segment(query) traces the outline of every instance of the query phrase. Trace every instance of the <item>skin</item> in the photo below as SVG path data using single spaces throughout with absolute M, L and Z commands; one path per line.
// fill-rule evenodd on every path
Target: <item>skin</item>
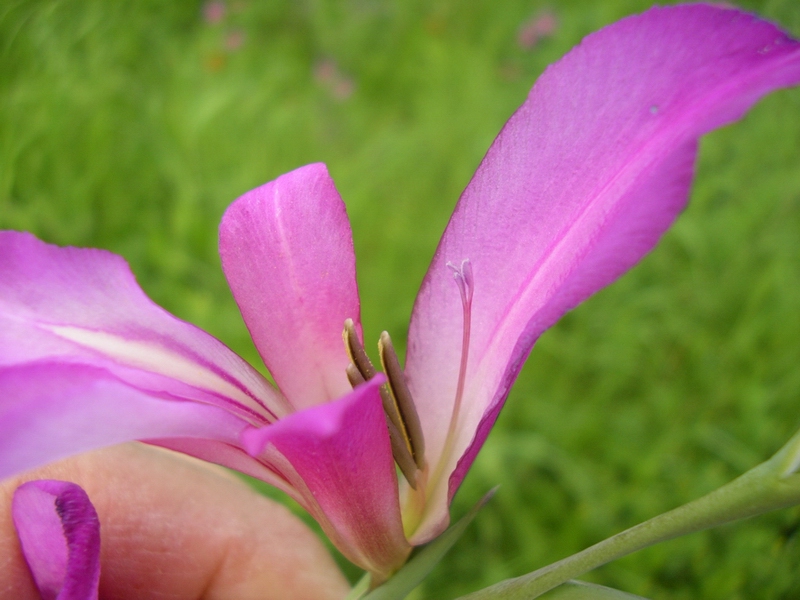
M 40 598 L 19 547 L 10 512 L 13 492 L 19 484 L 32 479 L 56 479 L 72 481 L 83 487 L 93 502 L 100 518 L 102 541 L 100 598 L 177 600 L 200 599 L 342 599 L 349 591 L 348 584 L 319 539 L 283 506 L 261 496 L 226 471 L 168 451 L 136 443 L 132 443 L 83 454 L 0 483 L 0 600 L 36 600 Z

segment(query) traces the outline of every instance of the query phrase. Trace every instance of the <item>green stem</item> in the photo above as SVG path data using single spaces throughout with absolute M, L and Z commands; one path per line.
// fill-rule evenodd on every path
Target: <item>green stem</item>
M 369 573 L 365 573 L 352 589 L 345 599 L 346 600 L 359 600 L 367 594 L 371 580 Z
M 504 600 L 531 600 L 567 581 L 618 558 L 656 543 L 725 523 L 800 503 L 800 475 L 795 474 L 800 460 L 800 432 L 773 457 L 726 485 L 701 498 L 635 526 L 567 558 L 520 577 L 507 580 L 464 597 L 460 600 L 487 600 L 500 598 Z

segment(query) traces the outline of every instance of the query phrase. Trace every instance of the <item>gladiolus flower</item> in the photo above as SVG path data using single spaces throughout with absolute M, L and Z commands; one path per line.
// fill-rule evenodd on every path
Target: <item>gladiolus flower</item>
M 738 118 L 766 92 L 800 83 L 800 44 L 770 24 L 738 11 L 702 5 L 655 8 L 594 33 L 544 74 L 498 136 L 459 201 L 420 290 L 411 318 L 406 366 L 402 369 L 386 333 L 380 337 L 382 376 L 364 355 L 351 233 L 343 203 L 323 164 L 305 166 L 244 195 L 227 210 L 220 228 L 220 250 L 225 274 L 258 350 L 277 385 L 277 389 L 216 339 L 164 312 L 142 293 L 123 260 L 105 251 L 53 247 L 16 231 L 0 234 L 0 477 L 77 452 L 137 438 L 240 470 L 280 487 L 306 508 L 345 555 L 383 581 L 406 560 L 411 547 L 434 538 L 448 525 L 448 506 L 488 434 L 523 363 L 537 338 L 566 312 L 629 269 L 651 249 L 686 204 L 700 135 Z M 395 462 L 404 474 L 398 486 Z

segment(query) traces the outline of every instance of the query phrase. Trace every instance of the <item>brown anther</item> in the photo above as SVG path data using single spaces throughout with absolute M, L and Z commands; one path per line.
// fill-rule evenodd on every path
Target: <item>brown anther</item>
M 365 381 L 374 377 L 377 372 L 365 351 L 363 345 L 360 341 L 352 319 L 347 319 L 344 324 L 343 337 L 345 346 L 351 361 L 359 371 Z
M 391 386 L 387 383 L 380 387 L 380 393 L 389 433 L 393 457 L 399 468 L 413 489 L 416 489 L 418 473 L 418 459 L 408 434 L 408 429 L 405 419 L 399 409 L 398 404 Z M 347 319 L 344 325 L 343 338 L 351 363 L 346 369 L 346 374 L 351 385 L 355 387 L 374 377 L 377 373 L 364 348 L 360 341 L 352 319 Z M 391 353 L 397 366 L 396 370 L 402 375 L 396 355 L 392 348 Z M 414 410 L 413 416 L 418 431 L 419 421 Z M 379 342 L 379 351 L 383 354 L 382 346 Z M 387 379 L 391 380 L 391 376 L 387 372 Z M 421 430 L 417 438 L 421 440 Z M 406 394 L 409 399 L 411 394 Z
M 395 425 L 387 415 L 387 422 L 392 450 L 393 457 L 397 465 L 411 487 L 416 490 L 417 488 L 417 478 L 419 472 L 413 457 L 407 448 L 403 436 Z
M 384 331 L 381 335 L 378 346 L 381 363 L 389 383 L 393 406 L 399 415 L 402 425 L 401 431 L 404 435 L 407 446 L 418 468 L 422 469 L 425 465 L 424 456 L 424 439 L 418 414 L 409 389 L 406 383 L 403 371 L 396 353 L 394 349 L 388 332 Z
M 358 369 L 355 365 L 351 363 L 346 369 L 346 374 L 348 378 L 350 385 L 354 388 L 359 385 L 363 384 L 366 381 Z

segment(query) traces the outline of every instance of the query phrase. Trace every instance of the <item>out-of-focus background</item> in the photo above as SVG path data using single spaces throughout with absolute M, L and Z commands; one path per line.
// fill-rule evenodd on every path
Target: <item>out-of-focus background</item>
M 165 308 L 213 333 L 262 368 L 220 271 L 215 230 L 224 209 L 238 194 L 314 160 L 326 162 L 345 201 L 353 224 L 367 341 L 386 328 L 402 346 L 416 290 L 455 202 L 494 136 L 544 68 L 590 32 L 649 5 L 640 0 L 388 1 L 371 0 L 167 1 L 108 2 L 100 0 L 4 1 L 0 6 L 0 228 L 25 229 L 52 243 L 109 248 L 127 258 L 145 290 Z M 539 341 L 476 465 L 456 499 L 452 512 L 458 517 L 488 489 L 500 483 L 499 493 L 414 597 L 448 598 L 536 568 L 712 490 L 772 454 L 800 424 L 800 89 L 772 94 L 741 122 L 704 138 L 690 207 L 651 255 L 625 277 L 568 315 Z M 650 548 L 592 573 L 586 578 L 652 598 L 690 599 L 800 598 L 800 509 L 790 509 Z M 748 0 L 739 3 L 800 35 L 800 8 L 795 0 Z

